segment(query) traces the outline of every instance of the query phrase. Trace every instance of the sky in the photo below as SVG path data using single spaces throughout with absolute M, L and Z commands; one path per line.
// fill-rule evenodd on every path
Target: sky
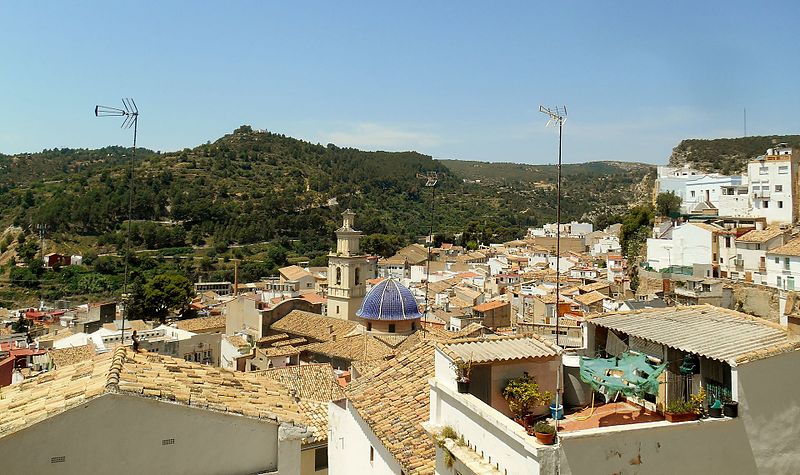
M 140 109 L 138 145 L 155 150 L 173 151 L 215 140 L 243 124 L 314 142 L 372 150 L 415 150 L 437 158 L 528 163 L 555 163 L 558 149 L 558 130 L 547 126 L 539 105 L 568 107 L 563 133 L 563 162 L 610 160 L 666 163 L 672 148 L 685 138 L 742 137 L 747 109 L 747 135 L 798 134 L 800 115 L 798 40 L 792 20 L 800 14 L 800 2 L 698 1 L 427 2 L 241 1 L 100 1 L 20 2 L 0 0 L 0 153 L 33 152 L 56 147 L 85 148 L 130 144 L 132 133 L 120 129 L 116 119 L 96 119 L 93 114 L 95 104 L 121 107 L 120 97 L 133 97 Z

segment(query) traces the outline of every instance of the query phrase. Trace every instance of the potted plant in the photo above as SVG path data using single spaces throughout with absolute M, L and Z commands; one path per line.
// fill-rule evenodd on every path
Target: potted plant
M 554 443 L 555 435 L 555 427 L 545 421 L 539 421 L 533 426 L 534 434 L 538 442 L 545 445 L 551 445 Z
M 723 417 L 723 405 L 719 399 L 715 399 L 713 404 L 709 405 L 708 410 L 709 416 L 713 418 L 719 418 Z
M 514 378 L 508 381 L 502 391 L 502 395 L 508 404 L 510 410 L 514 416 L 514 419 L 522 425 L 526 427 L 526 418 L 532 411 L 535 407 L 549 403 L 552 397 L 551 393 L 546 391 L 542 392 L 539 387 L 534 378 L 525 373 L 522 377 Z
M 665 407 L 664 413 L 666 420 L 670 422 L 683 422 L 695 420 L 699 418 L 694 405 L 691 401 L 673 401 Z
M 472 369 L 472 360 L 463 360 L 460 359 L 453 361 L 452 366 L 455 369 L 458 392 L 464 394 L 469 393 L 470 376 Z
M 723 412 L 726 417 L 734 418 L 738 416 L 738 402 L 730 400 L 723 403 Z

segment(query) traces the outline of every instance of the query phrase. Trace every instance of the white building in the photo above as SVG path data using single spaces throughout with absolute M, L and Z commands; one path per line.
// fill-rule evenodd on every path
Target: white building
M 796 199 L 800 157 L 783 143 L 773 148 L 768 149 L 765 155 L 759 157 L 748 164 L 748 173 L 753 215 L 766 217 L 768 224 L 794 223 L 798 218 L 798 203 Z
M 76 364 L 66 365 L 28 382 L 4 389 L 0 405 L 0 455 L 3 473 L 57 473 L 61 474 L 106 473 L 129 474 L 154 473 L 255 473 L 302 474 L 301 442 L 311 437 L 304 414 L 285 386 L 255 375 L 226 371 L 151 353 L 136 353 L 121 346 L 112 352 Z
M 381 364 L 367 375 L 351 383 L 347 393 L 347 399 L 330 403 L 328 416 L 329 422 L 329 475 L 370 474 L 407 474 L 432 473 L 434 464 L 435 451 L 433 442 L 420 425 L 427 420 L 430 410 L 428 380 L 434 373 L 433 343 L 428 340 L 419 343 L 393 360 Z
M 647 239 L 647 262 L 654 269 L 659 270 L 671 267 L 689 267 L 699 264 L 711 265 L 719 259 L 716 252 L 717 246 L 717 234 L 725 230 L 716 226 L 703 223 L 688 223 L 671 229 L 671 239 L 651 238 Z
M 457 437 L 445 439 L 436 447 L 436 474 L 506 474 L 683 473 L 794 473 L 800 464 L 799 425 L 792 423 L 800 411 L 800 382 L 793 375 L 800 360 L 800 339 L 773 323 L 732 311 L 706 305 L 680 308 L 649 309 L 598 316 L 587 321 L 588 344 L 585 351 L 590 357 L 602 350 L 617 356 L 627 350 L 635 350 L 659 361 L 694 361 L 693 378 L 679 378 L 677 365 L 667 367 L 655 398 L 664 405 L 685 398 L 686 391 L 694 395 L 703 387 L 709 403 L 718 398 L 738 403 L 738 417 L 711 418 L 686 422 L 667 422 L 654 410 L 650 418 L 643 417 L 644 406 L 656 406 L 631 395 L 611 404 L 642 408 L 620 418 L 598 406 L 580 420 L 571 415 L 561 422 L 555 446 L 542 445 L 506 415 L 501 404 L 495 404 L 494 382 L 507 379 L 509 372 L 498 378 L 491 377 L 490 398 L 480 396 L 473 377 L 468 395 L 457 392 L 449 362 L 448 345 L 436 353 L 436 377 L 431 380 L 431 417 L 426 429 L 435 436 L 448 426 Z M 566 377 L 576 357 L 563 355 L 565 395 L 576 383 L 574 376 Z M 520 363 L 506 364 L 500 367 L 507 371 Z M 549 383 L 536 373 L 540 385 Z
M 766 261 L 766 285 L 784 290 L 795 290 L 796 284 L 800 282 L 800 238 L 795 238 L 787 243 L 772 250 L 767 252 Z
M 720 263 L 720 276 L 757 284 L 766 284 L 767 278 L 767 252 L 783 245 L 787 237 L 787 232 L 774 225 L 765 229 L 757 222 L 757 228 L 747 232 L 738 237 L 727 234 L 719 235 Z
M 682 212 L 686 214 L 703 214 L 703 210 L 708 208 L 708 203 L 718 210 L 715 214 L 724 216 L 724 213 L 719 210 L 724 188 L 736 187 L 742 185 L 742 176 L 728 176 L 716 174 L 707 174 L 686 182 L 686 195 L 682 204 Z
M 686 189 L 686 183 L 694 179 L 703 173 L 693 169 L 686 165 L 684 167 L 678 168 L 666 166 L 657 166 L 657 181 L 656 186 L 659 193 L 667 193 L 671 192 L 678 196 L 685 201 Z

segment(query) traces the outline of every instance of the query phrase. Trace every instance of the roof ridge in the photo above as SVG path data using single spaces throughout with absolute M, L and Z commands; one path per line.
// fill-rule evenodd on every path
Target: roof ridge
M 119 346 L 114 351 L 113 355 L 107 376 L 106 383 L 106 389 L 108 390 L 119 391 L 119 386 L 120 374 L 126 358 L 126 348 L 123 346 Z

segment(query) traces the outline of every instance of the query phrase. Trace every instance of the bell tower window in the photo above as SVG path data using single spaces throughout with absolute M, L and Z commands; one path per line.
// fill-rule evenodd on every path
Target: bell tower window
M 342 279 L 342 274 L 341 267 L 337 267 L 336 270 L 336 285 L 341 285 Z
M 354 273 L 355 286 L 360 284 L 360 268 L 356 267 Z

